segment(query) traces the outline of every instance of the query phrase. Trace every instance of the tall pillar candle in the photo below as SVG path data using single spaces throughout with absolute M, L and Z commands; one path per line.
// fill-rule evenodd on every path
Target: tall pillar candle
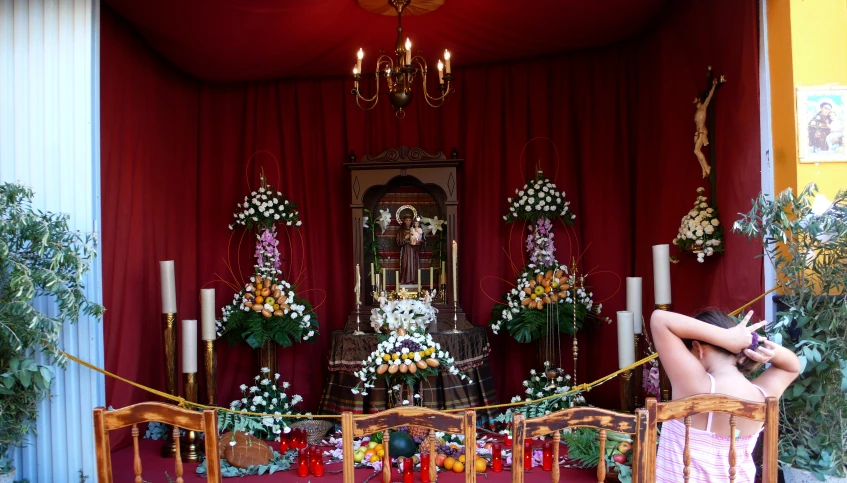
M 395 291 L 398 292 L 399 292 L 400 286 L 400 270 L 398 269 L 395 273 Z
M 421 292 L 421 276 L 422 272 L 420 268 L 418 268 L 417 273 L 417 293 L 420 294 Z
M 182 320 L 182 365 L 183 373 L 197 373 L 197 320 Z
M 386 291 L 387 279 L 386 273 L 386 269 L 384 268 L 382 268 L 382 291 Z
M 656 305 L 664 305 L 671 304 L 670 264 L 669 245 L 665 244 L 661 245 L 656 245 L 652 247 L 653 259 L 654 295 Z
M 162 298 L 162 313 L 169 314 L 177 313 L 176 294 L 175 284 L 174 261 L 172 260 L 158 262 L 160 266 L 161 292 Z
M 452 246 L 453 270 L 453 296 L 454 304 L 457 303 L 458 297 L 457 298 L 458 288 L 458 284 L 457 282 L 458 278 L 457 261 L 458 253 L 457 242 L 453 239 Z
M 216 331 L 215 304 L 215 289 L 211 288 L 212 289 L 201 289 L 201 336 L 202 340 L 216 340 L 217 336 Z
M 632 313 L 634 326 L 634 334 L 642 334 L 642 277 L 627 277 L 626 282 L 626 310 Z
M 360 268 L 359 264 L 356 264 L 355 281 L 356 279 L 355 286 L 356 303 L 357 305 L 361 304 L 361 275 Z
M 634 353 L 634 336 L 633 313 L 626 311 L 617 311 L 617 318 L 618 350 L 619 368 L 627 367 L 635 362 Z
M 430 291 L 432 291 L 434 287 L 434 282 L 433 278 L 434 276 L 434 272 L 433 267 L 430 266 L 429 271 L 429 279 Z
M 375 274 L 374 269 L 374 264 L 372 263 L 370 263 L 370 283 L 372 287 L 374 286 L 374 282 L 375 282 L 374 278 Z

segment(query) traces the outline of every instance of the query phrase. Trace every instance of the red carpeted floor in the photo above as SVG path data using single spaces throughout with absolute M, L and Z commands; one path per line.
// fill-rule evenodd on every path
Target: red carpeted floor
M 142 475 L 145 482 L 154 483 L 169 483 L 165 473 L 174 481 L 174 460 L 161 458 L 158 453 L 162 443 L 143 438 L 140 442 L 140 453 L 142 464 Z M 325 466 L 326 475 L 320 478 L 313 476 L 299 478 L 295 471 L 278 472 L 273 475 L 254 476 L 223 479 L 235 482 L 283 482 L 288 483 L 324 481 L 328 483 L 342 482 L 341 463 Z M 113 452 L 112 460 L 114 483 L 134 483 L 132 446 Z M 596 470 L 561 469 L 561 481 L 572 483 L 588 483 L 596 481 Z M 477 481 L 489 483 L 510 483 L 512 474 L 507 470 L 497 474 L 489 470 L 485 472 L 485 477 L 478 475 Z M 535 467 L 533 470 L 526 473 L 525 482 L 530 483 L 542 483 L 551 481 L 551 474 Z M 206 479 L 196 474 L 196 464 L 184 464 L 184 478 L 187 483 L 193 482 L 200 483 Z M 440 472 L 438 480 L 442 483 L 461 483 L 464 479 L 463 474 L 448 472 Z M 356 483 L 364 482 L 374 472 L 369 469 L 357 469 L 356 474 Z M 371 478 L 370 483 L 381 483 L 380 477 Z M 398 472 L 391 481 L 403 481 Z M 420 483 L 420 474 L 415 473 L 415 483 Z

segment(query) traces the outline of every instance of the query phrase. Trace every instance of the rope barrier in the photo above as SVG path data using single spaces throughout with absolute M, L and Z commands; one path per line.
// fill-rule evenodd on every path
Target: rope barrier
M 271 414 L 250 412 L 192 402 L 184 399 L 130 380 L 105 370 L 64 351 L 59 350 L 60 354 L 68 359 L 94 371 L 165 399 L 175 402 L 180 406 L 186 408 L 191 407 L 199 409 L 212 409 L 222 412 L 246 416 L 266 418 L 266 417 L 292 419 L 337 419 L 341 415 L 287 414 Z M 528 405 L 589 391 L 621 374 L 634 369 L 659 357 L 656 352 L 642 359 L 592 382 L 580 384 L 563 393 L 556 394 L 532 400 L 526 400 L 518 402 L 489 405 L 467 408 L 453 409 L 442 411 L 448 413 L 462 412 L 470 409 L 476 411 L 514 407 Z M 776 286 L 729 314 L 735 316 L 745 309 L 781 287 L 780 282 Z M 354 419 L 369 416 L 362 414 L 353 414 Z

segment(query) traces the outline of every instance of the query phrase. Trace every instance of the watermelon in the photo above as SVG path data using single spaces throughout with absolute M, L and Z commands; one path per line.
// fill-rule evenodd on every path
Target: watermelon
M 392 458 L 403 457 L 411 457 L 416 453 L 417 445 L 409 433 L 401 431 L 395 431 L 390 434 L 389 445 L 389 454 Z

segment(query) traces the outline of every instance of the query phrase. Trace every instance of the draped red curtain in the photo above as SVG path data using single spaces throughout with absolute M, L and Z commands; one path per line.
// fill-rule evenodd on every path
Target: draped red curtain
M 605 299 L 603 313 L 611 318 L 626 305 L 620 280 L 632 274 L 645 277 L 645 314 L 652 302 L 650 245 L 670 242 L 694 199 L 700 171 L 693 153 L 692 97 L 703 88 L 705 69 L 710 63 L 731 81 L 718 93 L 716 141 L 719 207 L 728 226 L 760 189 L 756 1 L 723 0 L 695 8 L 695 2 L 674 2 L 648 32 L 627 44 L 530 61 L 458 69 L 457 93 L 440 109 L 430 109 L 418 97 L 403 121 L 397 120 L 387 104 L 365 113 L 353 105 L 348 79 L 329 78 L 228 85 L 202 83 L 179 72 L 152 52 L 121 18 L 104 5 L 101 30 L 102 190 L 106 368 L 157 389 L 164 387 L 157 260 L 175 259 L 179 318 L 199 318 L 199 288 L 216 277 L 231 278 L 225 258 L 237 263 L 240 242 L 242 271 L 247 273 L 254 240 L 228 230 L 234 208 L 262 172 L 300 207 L 303 228 L 279 233 L 284 258 L 294 272 L 305 263 L 304 289 L 322 289 L 327 299 L 317 310 L 322 334 L 316 341 L 280 351 L 280 373 L 304 399 L 303 409 L 315 410 L 321 394 L 330 332 L 342 328 L 353 303 L 348 171 L 342 166 L 351 150 L 360 155 L 403 145 L 448 152 L 455 146 L 465 162 L 460 172 L 460 302 L 473 324 L 486 325 L 493 300 L 511 287 L 488 276 L 514 280 L 511 261 L 520 267 L 522 228 L 505 226 L 506 198 L 531 177 L 536 164 L 565 191 L 577 216 L 574 230 L 556 229 L 559 260 L 578 256 L 597 300 Z M 730 310 L 762 292 L 761 264 L 754 245 L 728 233 L 727 254 L 700 265 L 691 257 L 672 267 L 676 308 L 684 312 L 709 304 Z M 508 335 L 491 336 L 491 363 L 501 400 L 523 393 L 521 382 L 538 362 L 537 346 L 516 344 Z M 579 382 L 595 379 L 617 368 L 615 325 L 597 324 L 580 334 Z M 246 348 L 221 346 L 218 362 L 219 403 L 226 405 L 256 372 L 255 360 Z M 109 379 L 106 401 L 117 408 L 150 397 Z M 614 407 L 618 385 L 612 382 L 590 393 L 590 402 Z M 232 290 L 217 284 L 219 306 L 231 301 Z M 564 337 L 562 350 L 568 370 L 570 339 Z M 324 297 L 319 290 L 306 293 L 315 304 Z M 720 24 L 722 36 L 711 34 Z

